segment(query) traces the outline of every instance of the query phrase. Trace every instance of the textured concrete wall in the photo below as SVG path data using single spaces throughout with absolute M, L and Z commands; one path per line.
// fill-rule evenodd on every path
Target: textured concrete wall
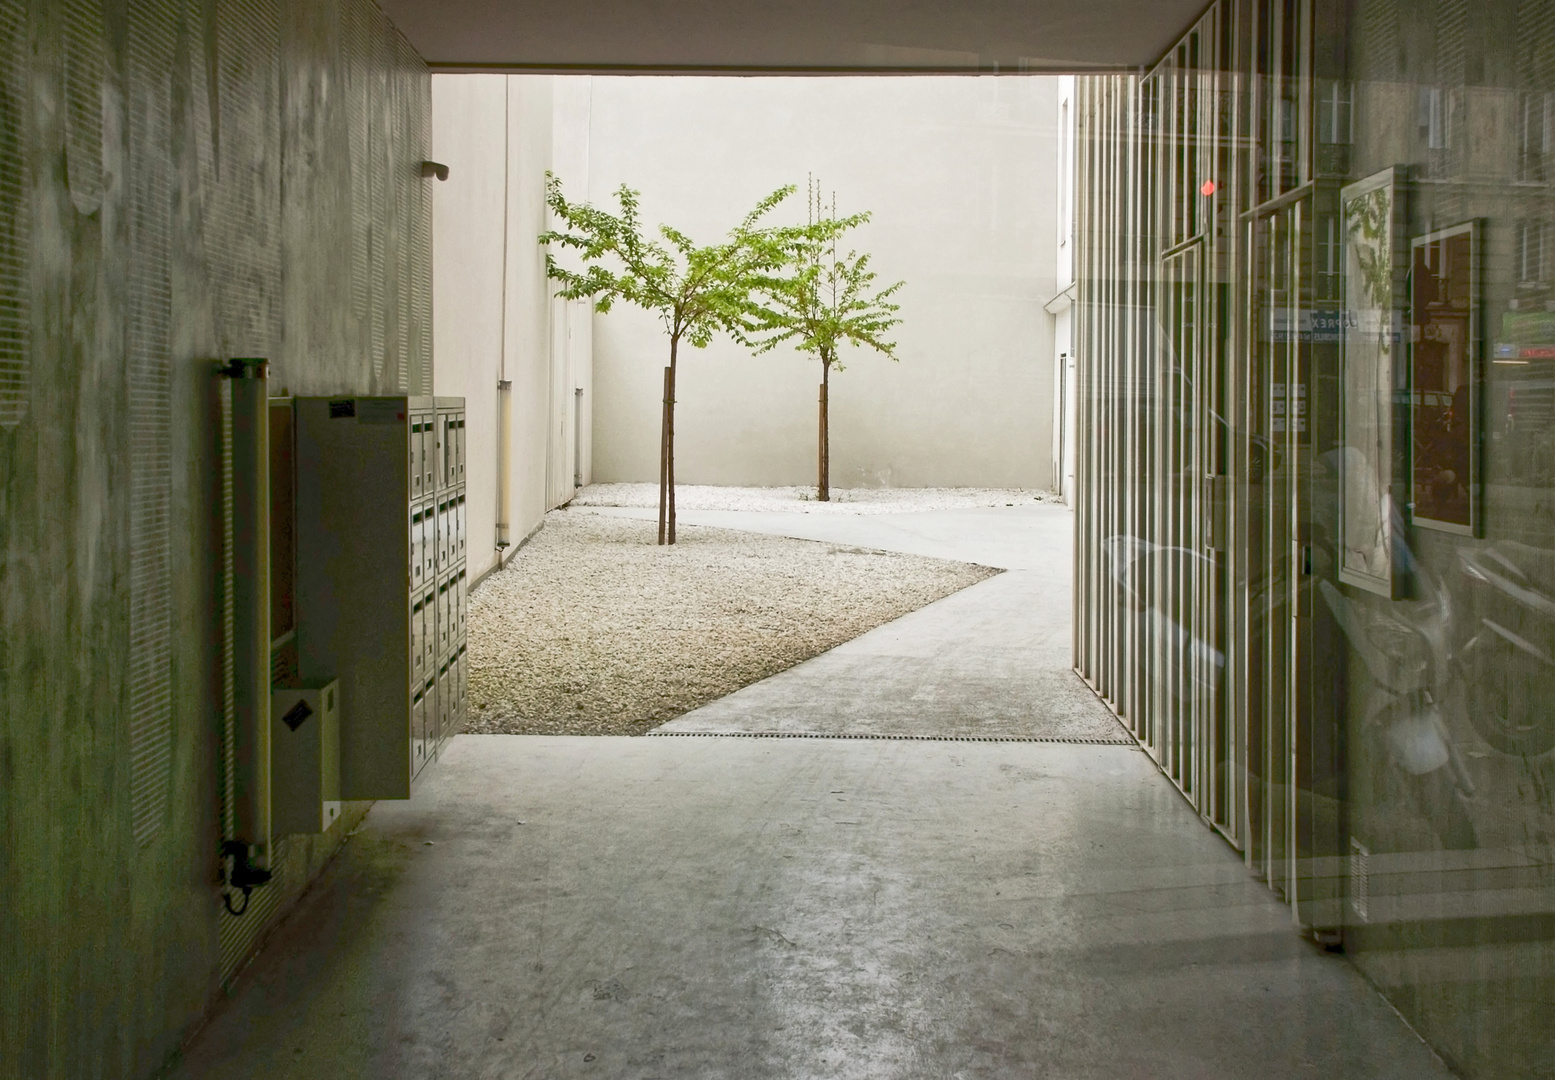
M 602 206 L 622 182 L 642 191 L 645 220 L 673 224 L 703 243 L 719 238 L 762 196 L 787 182 L 803 187 L 810 172 L 837 195 L 839 212 L 871 210 L 875 219 L 855 235 L 885 282 L 903 279 L 899 365 L 856 350 L 832 380 L 832 484 L 839 486 L 998 485 L 1048 487 L 1052 482 L 1053 325 L 1043 306 L 1053 295 L 1059 149 L 1055 80 L 1043 78 L 806 79 L 594 78 L 588 196 Z M 756 357 L 724 337 L 705 350 L 683 349 L 677 389 L 677 478 L 688 483 L 802 485 L 814 482 L 819 364 L 786 350 Z M 595 471 L 598 480 L 656 480 L 660 386 L 668 345 L 656 318 L 623 306 L 595 319 Z M 583 191 L 578 179 L 564 176 L 574 196 Z M 790 209 L 803 218 L 802 195 Z
M 0 6 L 0 133 L 9 172 L 0 185 L 0 687 L 0 1075 L 34 1078 L 144 1075 L 159 1065 L 215 997 L 223 967 L 254 938 L 218 911 L 220 695 L 218 393 L 214 359 L 234 355 L 271 357 L 275 393 L 367 392 L 430 388 L 429 208 L 418 165 L 427 154 L 429 80 L 418 59 L 367 0 L 85 0 Z M 262 914 L 273 917 L 336 845 L 345 828 L 277 853 L 282 875 Z

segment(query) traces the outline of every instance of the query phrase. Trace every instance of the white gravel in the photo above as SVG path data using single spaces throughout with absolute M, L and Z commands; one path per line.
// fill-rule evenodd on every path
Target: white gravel
M 699 510 L 774 511 L 846 515 L 883 514 L 1018 505 L 1061 501 L 1057 493 L 1020 489 L 968 488 L 876 488 L 832 489 L 830 502 L 817 502 L 815 487 L 735 487 L 676 485 L 676 511 Z M 658 507 L 659 485 L 651 483 L 594 484 L 580 490 L 570 505 L 585 507 Z
M 639 734 L 998 572 L 987 567 L 746 532 L 683 526 L 673 547 L 656 545 L 656 522 L 564 511 L 550 513 L 541 531 L 502 570 L 488 577 L 470 598 L 469 631 L 471 662 L 469 719 L 465 730 L 480 733 L 565 734 Z

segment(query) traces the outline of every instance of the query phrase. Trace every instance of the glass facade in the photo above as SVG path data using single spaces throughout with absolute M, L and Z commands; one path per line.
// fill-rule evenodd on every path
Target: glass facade
M 1472 1077 L 1555 1076 L 1555 417 L 1555 0 L 1221 0 L 1147 74 L 1079 78 L 1075 90 L 1078 374 L 1076 665 L 1203 817 L 1291 907 L 1295 924 L 1319 943 L 1343 950 L 1450 1063 Z

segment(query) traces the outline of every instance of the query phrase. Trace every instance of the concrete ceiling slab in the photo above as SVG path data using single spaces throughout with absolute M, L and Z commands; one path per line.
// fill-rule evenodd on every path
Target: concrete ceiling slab
M 1155 62 L 1206 7 L 1204 0 L 781 0 L 379 0 L 382 7 L 431 67 L 438 71 L 828 73 L 853 71 L 961 73 L 999 71 L 1072 72 L 1135 68 Z

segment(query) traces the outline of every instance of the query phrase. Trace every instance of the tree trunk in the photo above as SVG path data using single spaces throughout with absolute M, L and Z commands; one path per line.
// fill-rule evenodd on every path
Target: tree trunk
M 670 366 L 663 369 L 663 385 L 661 403 L 660 485 L 659 499 L 658 544 L 662 545 L 666 543 L 670 411 L 672 392 L 672 372 Z
M 829 372 L 830 362 L 823 359 L 823 380 L 819 389 L 818 481 L 817 501 L 829 501 Z
M 662 545 L 676 543 L 674 476 L 674 406 L 676 363 L 678 348 L 678 337 L 672 335 L 670 365 L 664 369 L 663 409 L 661 423 L 661 457 L 658 543 Z
M 677 342 L 672 342 L 671 364 L 669 370 L 667 463 L 667 543 L 671 545 L 676 543 L 675 463 L 674 457 L 675 423 L 676 364 L 675 359 Z

